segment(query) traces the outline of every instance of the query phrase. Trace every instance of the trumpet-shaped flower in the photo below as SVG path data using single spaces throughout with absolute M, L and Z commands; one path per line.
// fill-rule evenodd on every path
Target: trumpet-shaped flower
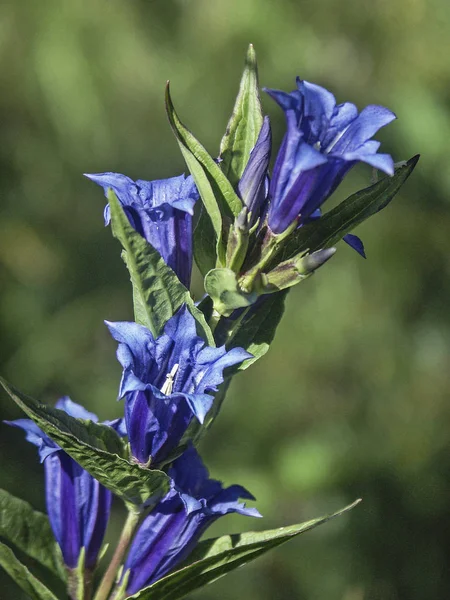
M 297 89 L 291 93 L 275 90 L 266 90 L 285 112 L 287 130 L 275 162 L 269 193 L 268 225 L 274 233 L 282 233 L 297 220 L 299 224 L 305 223 L 334 191 L 351 167 L 360 162 L 364 162 L 392 176 L 394 170 L 393 161 L 390 155 L 377 153 L 380 143 L 371 139 L 379 129 L 395 119 L 395 115 L 389 110 L 381 106 L 369 105 L 359 113 L 355 105 L 349 103 L 337 104 L 333 95 L 323 87 L 297 79 Z M 355 239 L 348 239 L 349 243 L 355 247 Z
M 261 516 L 255 508 L 246 508 L 245 503 L 239 502 L 239 498 L 254 499 L 252 495 L 243 487 L 236 485 L 224 488 L 220 482 L 209 478 L 208 472 L 196 450 L 190 447 L 174 462 L 168 473 L 172 480 L 172 489 L 156 506 L 142 523 L 130 547 L 123 571 L 123 577 L 128 576 L 127 594 L 133 594 L 156 581 L 171 571 L 189 555 L 206 529 L 217 519 L 225 514 L 234 513 L 256 517 Z
M 140 463 L 147 464 L 150 459 L 153 465 L 163 462 L 175 450 L 194 416 L 202 423 L 213 402 L 213 394 L 223 379 L 223 370 L 252 356 L 239 347 L 227 352 L 224 347 L 215 348 L 207 346 L 196 332 L 196 321 L 184 305 L 179 310 L 166 324 L 162 335 L 155 339 L 150 331 L 144 326 L 129 322 L 107 323 L 113 338 L 119 343 L 117 357 L 123 368 L 119 397 L 125 397 L 125 420 L 132 454 Z
M 65 564 L 71 569 L 76 568 L 82 547 L 85 549 L 85 564 L 88 569 L 94 569 L 108 522 L 112 496 L 110 491 L 103 486 L 86 471 L 50 438 L 31 419 L 18 419 L 6 423 L 25 430 L 27 440 L 37 446 L 40 458 L 45 470 L 46 503 L 50 524 L 57 542 L 60 546 Z M 65 396 L 56 403 L 57 408 L 76 418 L 87 419 L 97 422 L 97 417 Z
M 87 177 L 104 188 L 106 195 L 109 188 L 113 190 L 123 207 L 132 227 L 150 243 L 161 255 L 165 261 L 174 271 L 185 286 L 189 288 L 192 265 L 192 218 L 194 205 L 199 197 L 197 189 L 191 176 L 186 177 L 183 175 L 163 180 L 147 181 L 140 180 L 134 181 L 125 175 L 110 172 L 99 174 L 86 174 Z M 108 204 L 105 208 L 105 225 L 110 223 L 110 210 Z

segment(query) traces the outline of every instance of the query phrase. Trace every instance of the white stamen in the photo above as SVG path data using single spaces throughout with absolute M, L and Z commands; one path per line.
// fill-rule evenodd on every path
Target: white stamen
M 327 154 L 331 152 L 334 147 L 346 132 L 349 129 L 350 125 L 354 122 L 352 122 L 339 132 L 324 151 Z
M 174 379 L 179 367 L 179 364 L 174 364 L 172 368 L 170 373 L 167 374 L 166 379 L 160 391 L 166 395 L 172 394 L 172 388 L 173 390 Z

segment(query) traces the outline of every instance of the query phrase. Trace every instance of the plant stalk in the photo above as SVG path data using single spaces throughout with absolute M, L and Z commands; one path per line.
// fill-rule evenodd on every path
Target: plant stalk
M 140 519 L 140 515 L 138 512 L 130 511 L 125 522 L 120 538 L 110 563 L 103 577 L 95 595 L 94 600 L 108 600 L 109 595 L 116 580 L 117 574 L 122 563 L 124 557 L 132 538 L 136 527 Z

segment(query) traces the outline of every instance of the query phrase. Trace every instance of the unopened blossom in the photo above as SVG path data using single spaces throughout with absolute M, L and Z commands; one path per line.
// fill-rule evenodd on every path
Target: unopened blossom
M 85 548 L 85 565 L 89 570 L 94 568 L 101 548 L 109 517 L 112 497 L 111 492 L 96 480 L 50 438 L 31 419 L 20 419 L 6 423 L 25 430 L 27 441 L 37 446 L 40 458 L 45 470 L 46 507 L 52 531 L 61 549 L 64 562 L 71 570 L 77 567 L 81 550 Z M 55 407 L 76 418 L 98 421 L 97 416 L 71 401 L 67 396 L 57 402 Z M 117 421 L 114 426 L 120 425 Z
M 253 225 L 258 218 L 261 219 L 264 213 L 268 192 L 269 183 L 268 170 L 271 153 L 272 139 L 270 123 L 269 119 L 266 115 L 255 145 L 250 154 L 249 160 L 246 166 L 238 185 L 238 192 L 250 216 L 250 224 Z

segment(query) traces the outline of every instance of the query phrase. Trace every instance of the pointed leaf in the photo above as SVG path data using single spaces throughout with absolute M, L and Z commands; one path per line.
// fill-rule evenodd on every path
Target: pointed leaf
M 64 581 L 66 580 L 66 572 L 59 547 L 56 542 L 47 516 L 41 512 L 35 511 L 29 503 L 10 494 L 6 490 L 0 489 L 0 537 L 12 544 L 25 554 L 45 567 Z
M 227 129 L 220 146 L 220 167 L 235 188 L 242 175 L 252 150 L 256 143 L 263 121 L 263 115 L 259 91 L 256 55 L 252 44 L 249 45 L 239 91 Z
M 220 333 L 221 338 L 218 341 L 226 340 L 227 349 L 234 347 L 242 347 L 254 356 L 252 358 L 245 361 L 238 367 L 241 371 L 246 369 L 257 360 L 266 354 L 273 340 L 277 328 L 280 322 L 284 312 L 285 299 L 289 290 L 284 291 L 261 297 L 255 304 L 246 310 L 241 317 L 234 324 L 230 319 L 229 323 L 225 320 Z M 228 328 L 228 332 L 222 330 Z
M 312 252 L 324 248 L 328 248 L 333 246 L 358 225 L 387 206 L 395 196 L 414 169 L 419 159 L 419 155 L 415 155 L 406 164 L 396 169 L 392 177 L 385 177 L 375 184 L 354 194 L 319 219 L 299 228 L 288 239 L 280 254 L 277 255 L 276 263 L 288 259 L 305 250 Z
M 192 157 L 210 182 L 211 188 L 215 195 L 214 203 L 219 209 L 221 215 L 226 215 L 230 217 L 237 217 L 242 208 L 242 203 L 234 190 L 232 185 L 216 162 L 187 128 L 181 123 L 173 105 L 170 94 L 169 83 L 166 89 L 166 108 L 170 123 L 181 148 L 186 159 L 187 152 Z M 215 218 L 212 218 L 212 219 L 216 230 Z M 212 205 L 214 199 L 208 199 Z M 208 205 L 205 201 L 205 205 L 209 213 Z M 202 192 L 199 187 L 199 192 L 202 196 Z M 196 178 L 193 172 L 194 181 Z M 217 208 L 214 210 L 217 215 Z M 189 158 L 192 164 L 194 162 Z
M 203 277 L 212 269 L 215 268 L 216 262 L 216 238 L 212 222 L 204 206 L 201 206 L 200 214 L 197 223 L 195 227 L 193 236 L 194 240 L 194 255 L 195 261 Z
M 136 600 L 177 600 L 215 580 L 242 565 L 260 556 L 270 549 L 280 545 L 297 536 L 318 526 L 335 517 L 340 515 L 354 507 L 359 500 L 332 515 L 312 520 L 305 523 L 273 530 L 258 532 L 250 532 L 234 535 L 228 535 L 218 538 L 201 542 L 187 561 L 187 566 L 165 577 L 129 598 Z
M 198 324 L 199 332 L 210 345 L 214 345 L 213 336 L 202 313 L 196 307 L 189 292 L 179 280 L 175 273 L 165 262 L 157 250 L 152 247 L 130 224 L 119 201 L 113 191 L 109 189 L 108 196 L 110 208 L 113 235 L 120 241 L 125 251 L 124 258 L 132 280 L 136 322 L 146 326 L 156 338 L 161 332 L 165 324 L 181 306 L 185 303 Z
M 129 462 L 124 456 L 124 447 L 122 441 L 112 428 L 99 424 L 74 418 L 62 411 L 42 404 L 20 392 L 0 377 L 0 383 L 15 402 L 37 425 L 89 473 L 126 502 L 138 505 L 149 503 L 167 493 L 169 486 L 169 479 L 166 474 L 160 471 L 142 468 L 138 464 Z
M 238 215 L 242 208 L 242 202 L 216 162 L 186 127 L 181 123 L 172 102 L 168 83 L 166 90 L 166 109 L 170 123 L 188 167 L 194 179 L 215 234 L 216 254 L 219 264 L 224 262 L 225 244 L 222 240 L 224 226 L 223 217 L 229 221 Z
M 41 582 L 28 570 L 28 568 L 19 561 L 12 550 L 7 546 L 0 542 L 0 564 L 20 588 L 33 600 L 58 600 L 56 596 Z

